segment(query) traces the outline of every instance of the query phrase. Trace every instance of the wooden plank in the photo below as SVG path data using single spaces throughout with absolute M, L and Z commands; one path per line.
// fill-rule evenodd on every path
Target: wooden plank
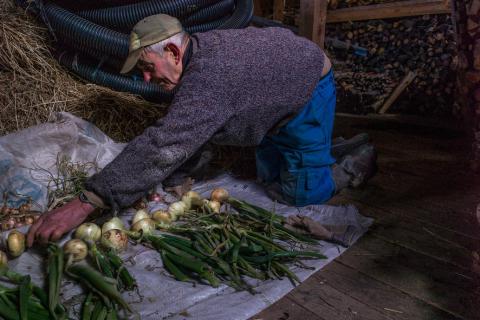
M 300 0 L 300 9 L 299 34 L 313 41 L 322 48 L 324 48 L 325 34 L 325 25 L 327 17 L 327 10 L 328 0 Z
M 326 320 L 301 306 L 286 296 L 266 309 L 251 318 L 251 320 L 293 320 L 297 319 L 308 320 Z
M 407 320 L 412 319 L 453 319 L 452 314 L 444 311 L 434 306 L 396 288 L 379 281 L 352 268 L 337 262 L 333 262 L 312 276 L 321 283 L 326 283 L 340 291 L 386 315 L 393 319 L 403 319 Z
M 387 276 L 381 276 L 398 278 L 398 282 L 403 291 L 434 304 L 446 306 L 454 303 L 454 308 L 458 308 L 455 304 L 457 299 L 480 297 L 480 288 L 478 284 L 480 276 L 472 272 L 459 269 L 447 263 L 441 262 L 428 256 L 368 235 L 361 239 L 344 254 L 336 260 L 357 270 L 368 274 L 374 278 L 372 271 L 385 272 L 385 270 L 391 270 Z M 440 296 L 433 293 L 446 291 Z M 428 286 L 429 290 L 425 290 Z
M 316 314 L 321 316 L 326 319 L 347 319 L 364 320 L 393 319 L 384 314 L 338 290 L 327 283 L 319 281 L 315 277 L 310 277 L 297 288 L 289 294 L 289 298 L 305 308 Z
M 414 79 L 416 76 L 416 72 L 409 71 L 402 80 L 399 84 L 394 90 L 393 92 L 388 98 L 379 111 L 379 114 L 384 114 L 391 106 L 401 94 L 408 86 Z
M 466 270 L 470 270 L 472 262 L 472 252 L 478 250 L 480 241 L 475 237 L 471 237 L 455 231 L 443 227 L 439 227 L 432 223 L 416 219 L 414 207 L 406 210 L 395 211 L 387 204 L 380 208 L 373 204 L 378 195 L 372 195 L 371 200 L 363 202 L 350 198 L 339 201 L 340 196 L 334 201 L 330 201 L 329 204 L 349 203 L 355 205 L 362 214 L 376 218 L 375 226 L 371 228 L 370 234 L 381 239 L 431 257 L 438 260 Z
M 480 301 L 477 284 L 478 278 L 469 277 L 464 275 L 462 270 L 458 270 L 448 264 L 440 263 L 436 260 L 394 245 L 385 241 L 379 241 L 368 237 L 364 237 L 344 254 L 339 257 L 336 261 L 354 269 L 361 273 L 402 291 L 450 314 L 454 317 L 469 319 L 476 319 L 480 316 L 474 308 Z
M 335 23 L 349 21 L 356 21 L 378 19 L 382 19 L 433 14 L 448 14 L 452 12 L 448 1 L 442 0 L 412 0 L 410 1 L 404 1 L 380 4 L 333 10 L 330 10 L 327 16 L 327 23 Z
M 273 20 L 281 21 L 281 22 L 283 21 L 285 5 L 285 0 L 274 0 L 273 16 Z
M 467 236 L 480 242 L 480 228 L 477 221 L 476 208 L 480 200 L 480 185 L 473 185 L 464 185 L 455 182 L 455 179 L 433 180 L 423 177 L 408 176 L 405 172 L 383 171 L 369 181 L 365 187 L 360 189 L 350 189 L 342 190 L 340 196 L 347 198 L 344 202 L 358 201 L 360 205 L 374 207 L 380 211 L 379 215 L 392 214 L 411 218 L 416 220 L 419 225 L 427 224 L 455 232 L 463 236 Z M 330 200 L 332 204 L 340 198 Z

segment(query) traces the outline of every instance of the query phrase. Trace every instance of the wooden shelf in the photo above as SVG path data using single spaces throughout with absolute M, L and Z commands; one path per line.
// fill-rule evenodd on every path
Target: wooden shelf
M 361 6 L 349 8 L 333 10 L 329 10 L 326 19 L 326 23 L 335 23 L 349 21 L 355 21 L 392 18 L 430 14 L 447 14 L 451 13 L 450 2 L 449 0 L 412 0 L 410 1 L 404 1 L 389 3 L 374 5 Z

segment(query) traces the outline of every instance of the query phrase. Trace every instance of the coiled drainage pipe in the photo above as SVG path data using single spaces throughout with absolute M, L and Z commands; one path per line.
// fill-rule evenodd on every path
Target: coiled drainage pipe
M 173 93 L 164 90 L 158 85 L 143 82 L 143 79 L 118 74 L 111 68 L 106 68 L 102 61 L 109 60 L 123 61 L 128 54 L 128 34 L 114 30 L 86 19 L 50 1 L 36 0 L 40 5 L 35 10 L 52 29 L 59 42 L 75 48 L 67 50 L 63 49 L 58 51 L 57 56 L 60 63 L 90 82 L 109 87 L 119 91 L 129 92 L 143 96 L 145 99 L 157 102 L 170 101 Z M 253 0 L 152 0 L 148 1 L 130 0 L 96 0 L 83 2 L 98 3 L 90 7 L 106 7 L 112 4 L 123 4 L 128 7 L 134 3 L 137 8 L 151 7 L 153 2 L 162 3 L 154 8 L 161 10 L 176 10 L 167 12 L 175 16 L 172 12 L 177 14 L 182 22 L 186 20 L 185 27 L 186 31 L 192 33 L 217 29 L 242 28 L 247 26 L 253 15 Z M 122 15 L 126 12 L 118 9 L 110 12 L 122 12 L 122 14 L 107 16 L 104 8 L 101 14 L 97 15 L 111 22 L 120 30 L 128 29 L 122 25 L 123 18 L 130 23 L 135 20 Z M 138 12 L 132 12 L 131 15 L 137 17 L 153 14 L 165 12 L 155 12 L 144 9 L 138 9 Z M 70 8 L 75 7 L 78 1 L 68 0 L 56 1 Z M 228 9 L 234 2 L 234 9 L 231 15 L 221 15 L 220 11 L 230 13 L 233 8 Z M 26 0 L 16 0 L 19 4 L 25 7 L 29 5 Z M 174 3 L 179 3 L 179 9 L 174 9 Z M 98 57 L 104 57 L 100 62 Z M 96 58 L 89 57 L 89 53 Z M 86 10 L 92 12 L 99 10 Z M 83 4 L 81 9 L 86 9 Z

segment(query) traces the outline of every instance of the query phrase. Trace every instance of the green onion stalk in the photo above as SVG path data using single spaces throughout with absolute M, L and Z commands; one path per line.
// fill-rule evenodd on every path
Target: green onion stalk
M 129 236 L 143 242 L 147 242 L 160 253 L 165 267 L 178 281 L 191 281 L 198 280 L 205 281 L 213 286 L 218 286 L 222 281 L 238 290 L 247 290 L 253 293 L 254 289 L 247 284 L 245 277 L 255 278 L 260 280 L 288 278 L 294 285 L 300 281 L 286 264 L 296 262 L 302 259 L 322 259 L 327 258 L 319 252 L 291 250 L 285 244 L 296 246 L 303 244 L 316 244 L 316 240 L 293 232 L 283 227 L 284 218 L 266 210 L 229 197 L 226 201 L 237 211 L 221 212 L 214 210 L 208 205 L 201 206 L 195 210 L 189 210 L 176 225 L 157 224 L 156 227 L 171 234 L 154 235 L 148 222 L 143 230 L 138 228 L 133 232 L 128 232 Z
M 53 314 L 49 311 L 49 299 L 47 293 L 41 288 L 33 284 L 29 275 L 23 275 L 10 270 L 7 263 L 6 255 L 0 251 L 0 277 L 18 285 L 16 288 L 7 288 L 0 285 L 0 317 L 7 319 L 53 319 L 51 318 L 66 319 L 57 315 L 64 314 L 65 308 L 59 304 Z
M 128 270 L 125 266 L 121 258 L 111 249 L 103 250 L 99 248 L 94 244 L 90 244 L 90 252 L 93 258 L 96 267 L 104 276 L 118 280 L 117 281 L 117 286 L 118 290 L 123 291 L 130 291 L 137 287 L 136 282 L 134 277 L 130 274 Z
M 72 239 L 64 245 L 64 251 L 56 246 L 51 245 L 59 256 L 65 253 L 67 257 L 67 262 L 65 268 L 65 273 L 69 276 L 86 287 L 88 294 L 84 303 L 83 319 L 117 319 L 117 306 L 131 313 L 131 308 L 123 299 L 117 287 L 117 281 L 111 277 L 106 276 L 101 272 L 107 272 L 104 270 L 98 271 L 87 264 L 80 263 L 87 255 L 88 248 L 86 243 L 79 239 Z M 92 243 L 93 253 L 94 257 L 103 257 Z M 87 312 L 93 304 L 94 306 L 91 312 Z M 103 260 L 106 265 L 109 260 Z

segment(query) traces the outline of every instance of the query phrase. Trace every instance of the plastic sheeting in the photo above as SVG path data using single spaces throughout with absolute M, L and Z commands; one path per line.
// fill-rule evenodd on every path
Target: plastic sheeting
M 253 295 L 244 291 L 238 292 L 224 284 L 215 289 L 207 285 L 186 283 L 177 281 L 164 270 L 159 254 L 155 251 L 140 245 L 131 245 L 122 256 L 129 270 L 138 281 L 138 290 L 123 295 L 142 319 L 247 319 L 275 302 L 294 288 L 289 279 L 262 281 L 248 279 L 258 293 Z M 97 128 L 91 124 L 67 113 L 60 113 L 54 123 L 43 124 L 15 133 L 0 138 L 0 195 L 5 191 L 14 191 L 19 194 L 32 197 L 38 209 L 43 211 L 46 207 L 47 182 L 48 175 L 44 169 L 54 173 L 58 155 L 68 156 L 72 162 L 96 162 L 101 168 L 112 160 L 122 149 L 125 145 L 115 143 Z M 193 189 L 207 197 L 211 190 L 218 186 L 224 187 L 235 197 L 274 211 L 280 215 L 302 214 L 306 215 L 338 232 L 344 232 L 348 241 L 352 244 L 367 230 L 373 220 L 362 216 L 354 206 L 338 206 L 314 205 L 298 208 L 273 203 L 255 182 L 239 180 L 227 174 L 223 174 L 210 180 L 195 183 Z M 303 262 L 312 269 L 290 266 L 302 282 L 344 252 L 345 248 L 323 241 L 317 246 L 307 248 L 317 250 L 328 256 L 327 260 L 309 260 Z M 34 282 L 41 285 L 43 281 L 44 263 L 38 249 L 31 249 L 20 257 L 10 262 L 10 267 L 21 273 L 30 274 Z M 83 296 L 80 286 L 66 279 L 62 287 L 62 300 L 70 308 L 71 318 L 78 318 Z M 128 224 L 134 211 L 127 210 L 121 214 L 121 218 Z M 13 205 L 25 200 L 14 196 L 9 204 Z M 148 209 L 153 210 L 158 209 L 151 202 Z M 158 191 L 163 192 L 160 185 Z M 26 232 L 25 226 L 21 231 Z

